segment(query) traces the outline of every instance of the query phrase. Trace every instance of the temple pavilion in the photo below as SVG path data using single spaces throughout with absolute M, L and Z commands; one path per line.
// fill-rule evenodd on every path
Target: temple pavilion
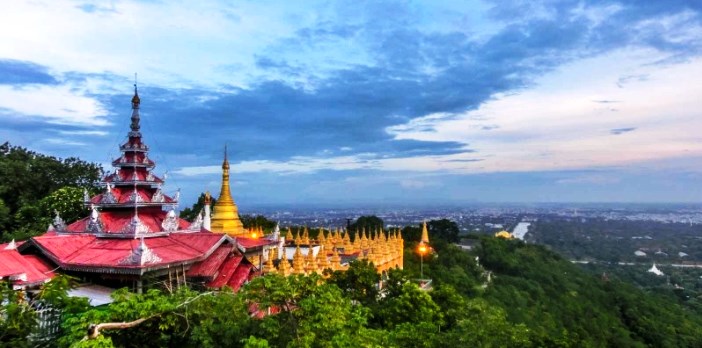
M 171 196 L 163 191 L 164 179 L 154 174 L 155 162 L 148 156 L 149 148 L 143 141 L 140 129 L 140 99 L 136 87 L 131 101 L 132 108 L 130 129 L 125 142 L 119 146 L 121 156 L 113 160 L 114 171 L 103 177 L 103 192 L 91 197 L 85 192 L 84 203 L 90 210 L 89 216 L 67 225 L 58 214 L 45 234 L 7 247 L 28 257 L 33 255 L 42 259 L 42 263 L 34 262 L 36 268 L 48 263 L 52 270 L 73 275 L 85 281 L 120 287 L 127 286 L 140 293 L 145 286 L 157 286 L 175 287 L 187 284 L 213 288 L 228 286 L 237 289 L 250 278 L 260 273 L 257 266 L 248 259 L 245 249 L 255 249 L 271 243 L 267 240 L 251 240 L 243 237 L 239 240 L 228 235 L 209 231 L 209 214 L 200 215 L 193 223 L 179 218 L 175 211 L 179 198 L 179 191 Z M 236 228 L 242 228 L 240 220 Z
M 93 197 L 84 192 L 84 203 L 90 212 L 87 216 L 68 225 L 57 213 L 45 234 L 23 241 L 0 245 L 0 278 L 9 278 L 17 289 L 40 285 L 58 273 L 70 274 L 86 282 L 118 287 L 126 286 L 140 293 L 146 287 L 161 287 L 172 288 L 185 285 L 208 288 L 230 287 L 236 290 L 251 278 L 263 273 L 296 274 L 323 273 L 324 269 L 345 270 L 353 259 L 371 260 L 380 274 L 394 268 L 402 268 L 404 242 L 399 231 L 369 230 L 356 231 L 352 240 L 351 231 L 323 229 L 312 239 L 307 228 L 293 236 L 289 227 L 286 236 L 281 236 L 279 228 L 267 235 L 259 228 L 245 229 L 239 217 L 238 208 L 231 194 L 229 164 L 225 147 L 220 195 L 211 212 L 211 197 L 207 193 L 203 212 L 192 222 L 179 218 L 175 210 L 179 201 L 179 192 L 169 196 L 164 190 L 165 179 L 154 174 L 156 163 L 148 156 L 149 148 L 143 141 L 140 125 L 140 98 L 135 84 L 132 106 L 130 129 L 124 142 L 119 148 L 121 155 L 112 161 L 114 169 L 103 178 L 103 191 Z

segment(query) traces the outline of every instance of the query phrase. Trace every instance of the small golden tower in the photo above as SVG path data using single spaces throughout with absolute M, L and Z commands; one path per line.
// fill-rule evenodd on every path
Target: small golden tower
M 278 273 L 283 274 L 281 275 L 287 276 L 291 274 L 290 264 L 287 258 L 287 252 L 285 247 L 283 247 L 282 257 L 280 259 L 278 267 Z
M 273 263 L 273 258 L 274 260 L 275 254 L 274 249 L 270 249 L 268 257 L 266 261 L 262 270 L 263 273 L 266 274 L 271 273 L 275 273 L 276 271 L 275 267 Z
M 336 249 L 334 249 L 333 252 L 330 262 L 330 268 L 333 270 L 341 270 L 342 268 L 341 263 L 341 259 Z
M 220 195 L 214 206 L 214 214 L 211 219 L 211 232 L 226 233 L 233 236 L 245 236 L 246 232 L 240 219 L 239 218 L 238 209 L 232 197 L 230 187 L 230 176 L 229 171 L 230 167 L 227 157 L 227 149 L 225 144 L 224 160 L 222 166 L 222 181 Z
M 326 240 L 323 228 L 320 228 L 319 231 L 317 239 L 319 245 L 324 245 Z
M 297 274 L 304 274 L 305 270 L 304 269 L 305 262 L 304 257 L 301 252 L 299 245 L 296 248 L 296 249 L 295 253 L 293 257 L 293 272 Z
M 314 273 L 318 271 L 317 268 L 317 264 L 312 247 L 308 248 L 308 253 L 306 257 L 306 262 L 305 269 L 308 275 L 309 274 Z
M 427 244 L 429 243 L 429 239 L 427 225 L 425 220 L 423 223 L 421 238 L 421 242 Z
M 305 225 L 304 230 L 302 237 L 302 244 L 305 245 L 309 245 L 310 243 L 309 232 L 307 226 L 306 227 Z
M 317 265 L 319 270 L 322 271 L 328 268 L 330 268 L 330 265 L 329 261 L 327 257 L 327 253 L 324 246 L 322 245 L 321 245 L 317 255 Z

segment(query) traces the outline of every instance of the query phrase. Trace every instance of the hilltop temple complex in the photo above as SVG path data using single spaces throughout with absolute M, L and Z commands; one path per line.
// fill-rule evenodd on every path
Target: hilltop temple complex
M 175 210 L 179 202 L 179 191 L 172 196 L 163 191 L 165 180 L 154 173 L 156 163 L 148 156 L 149 148 L 143 141 L 140 126 L 140 98 L 135 84 L 130 127 L 126 141 L 118 147 L 122 155 L 111 162 L 115 169 L 103 178 L 103 191 L 93 196 L 84 191 L 84 203 L 90 212 L 87 216 L 68 225 L 57 212 L 46 233 L 28 240 L 0 245 L 0 279 L 8 278 L 16 289 L 40 286 L 59 273 L 70 274 L 87 283 L 95 283 L 116 287 L 130 287 L 133 291 L 142 292 L 144 287 L 163 286 L 170 288 L 186 285 L 204 288 L 217 288 L 228 286 L 236 290 L 253 277 L 266 273 L 293 274 L 323 273 L 326 269 L 345 270 L 351 260 L 364 259 L 372 261 L 379 273 L 403 266 L 403 240 L 399 230 L 387 232 L 382 229 L 355 231 L 353 239 L 350 231 L 321 229 L 313 239 L 306 227 L 293 235 L 290 227 L 282 237 L 278 227 L 267 236 L 260 227 L 244 228 L 230 189 L 230 167 L 225 146 L 220 194 L 213 208 L 207 193 L 203 211 L 192 222 L 179 218 Z

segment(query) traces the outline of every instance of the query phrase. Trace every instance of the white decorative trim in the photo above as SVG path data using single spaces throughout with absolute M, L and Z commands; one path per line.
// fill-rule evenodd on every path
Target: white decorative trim
M 52 224 L 56 231 L 64 231 L 66 230 L 66 226 L 65 222 L 60 216 L 58 211 L 54 209 L 55 214 L 55 217 Z
M 138 246 L 131 251 L 130 255 L 129 255 L 119 262 L 120 265 L 138 265 L 142 266 L 146 264 L 154 263 L 158 263 L 163 260 L 158 256 L 150 249 L 146 245 L 143 237 L 142 237 Z
M 159 183 L 157 190 L 153 195 L 151 201 L 152 202 L 164 202 L 165 200 L 162 190 L 161 186 Z
M 103 225 L 101 220 L 100 215 L 96 207 L 94 205 L 90 208 L 92 209 L 89 222 L 88 223 L 86 227 L 86 232 L 95 233 L 95 234 L 104 232 L 103 231 Z
M 141 196 L 136 189 L 132 191 L 128 199 L 128 202 L 133 203 L 140 203 L 144 202 L 143 198 Z
M 137 213 L 135 213 L 131 220 L 129 224 L 125 225 L 120 232 L 126 234 L 134 234 L 136 235 L 141 234 L 145 234 L 151 232 L 148 226 L 143 223 L 139 218 Z
M 17 245 L 16 244 L 15 239 L 11 239 L 13 240 L 5 246 L 4 250 L 12 250 L 17 249 Z
M 102 196 L 100 202 L 100 203 L 111 204 L 117 203 L 117 199 L 116 198 L 112 192 L 112 189 L 115 187 L 109 183 L 106 183 L 106 191 Z
M 161 225 L 164 231 L 171 232 L 176 231 L 180 228 L 179 227 L 178 219 L 173 209 L 171 209 L 167 214 L 166 218 L 163 221 Z
M 203 213 L 201 210 L 197 215 L 195 220 L 188 226 L 188 230 L 194 231 L 198 231 L 202 229 L 204 221 L 203 217 Z

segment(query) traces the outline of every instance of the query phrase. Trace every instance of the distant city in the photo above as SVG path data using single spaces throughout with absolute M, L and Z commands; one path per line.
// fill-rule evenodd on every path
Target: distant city
M 457 223 L 462 233 L 487 233 L 502 230 L 512 230 L 519 221 L 535 221 L 544 216 L 571 218 L 637 221 L 648 221 L 664 223 L 680 223 L 694 225 L 702 225 L 702 204 L 631 204 L 627 203 L 617 204 L 576 203 L 513 204 L 476 204 L 465 207 L 408 208 L 339 208 L 335 209 L 311 207 L 288 208 L 271 206 L 267 207 L 256 207 L 252 209 L 241 208 L 241 214 L 262 215 L 279 222 L 282 227 L 305 225 L 312 227 L 341 227 L 346 226 L 348 219 L 354 220 L 363 215 L 375 215 L 382 219 L 388 227 L 402 227 L 408 225 L 416 225 L 426 220 L 448 219 Z

